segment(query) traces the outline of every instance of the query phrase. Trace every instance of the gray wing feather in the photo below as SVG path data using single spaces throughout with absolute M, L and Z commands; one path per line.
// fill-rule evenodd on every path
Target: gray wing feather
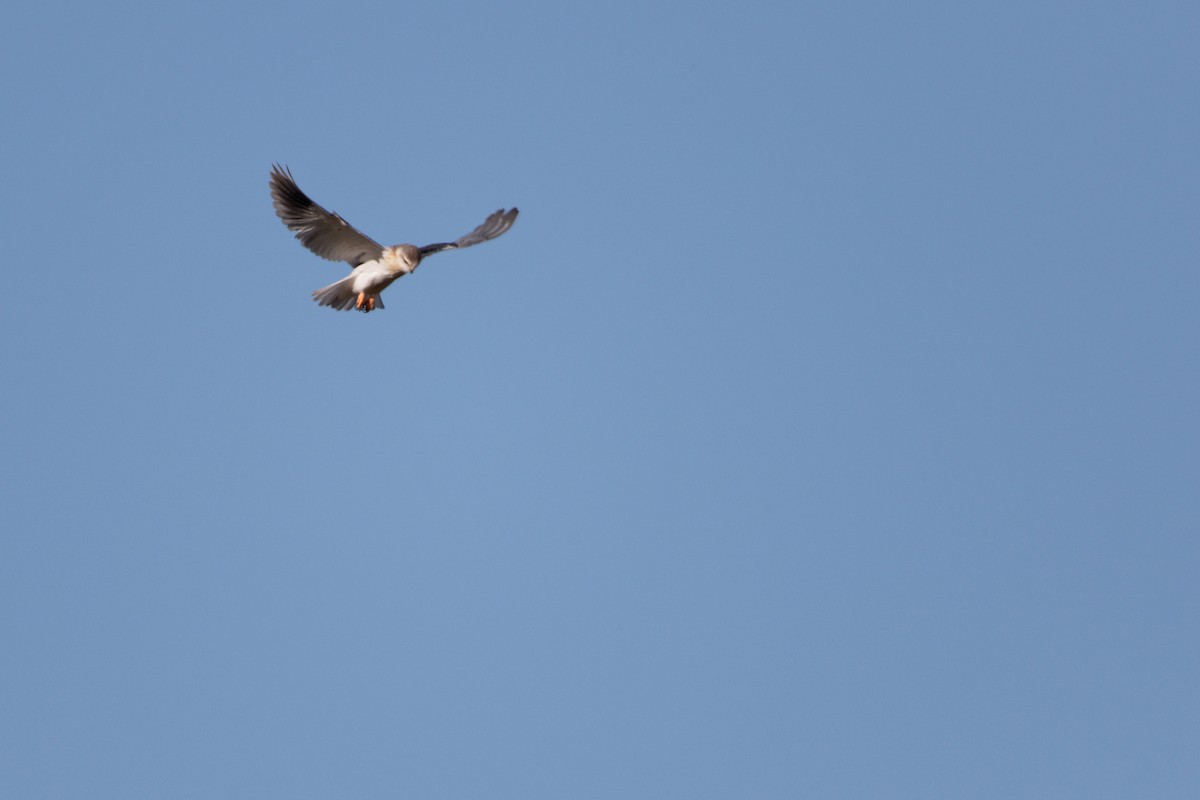
M 353 267 L 379 257 L 383 250 L 382 246 L 353 227 L 338 214 L 328 211 L 313 201 L 297 186 L 288 168 L 273 164 L 269 183 L 275 211 L 287 227 L 294 232 L 303 245 L 318 256 L 335 261 L 346 261 Z
M 513 226 L 519 212 L 516 207 L 509 210 L 500 209 L 488 216 L 486 220 L 471 232 L 451 243 L 440 243 L 423 246 L 419 249 L 422 256 L 447 250 L 464 248 L 494 239 L 506 232 Z

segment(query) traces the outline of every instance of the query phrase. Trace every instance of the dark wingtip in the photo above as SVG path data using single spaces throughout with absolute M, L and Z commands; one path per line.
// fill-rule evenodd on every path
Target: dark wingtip
M 269 178 L 269 184 L 273 189 L 290 183 L 294 185 L 295 182 L 289 169 L 286 165 L 282 165 L 278 163 L 273 163 Z

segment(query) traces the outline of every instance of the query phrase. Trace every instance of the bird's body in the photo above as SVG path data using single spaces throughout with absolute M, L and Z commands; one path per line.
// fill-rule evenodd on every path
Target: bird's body
M 399 245 L 383 249 L 380 258 L 366 261 L 353 268 L 349 276 L 314 292 L 313 297 L 319 304 L 329 306 L 337 310 L 349 310 L 356 307 L 366 311 L 384 308 L 379 294 L 396 280 L 413 271 L 420 262 L 420 251 L 412 245 Z
M 383 247 L 351 226 L 342 218 L 316 204 L 301 191 L 287 169 L 277 165 L 272 168 L 269 185 L 276 213 L 284 223 L 309 250 L 323 258 L 346 261 L 353 268 L 349 276 L 313 292 L 313 299 L 321 305 L 340 310 L 358 309 L 365 312 L 384 308 L 379 294 L 396 280 L 414 271 L 426 256 L 446 250 L 463 248 L 498 237 L 511 227 L 518 213 L 516 208 L 496 211 L 473 231 L 453 242 L 419 246 L 405 244 Z

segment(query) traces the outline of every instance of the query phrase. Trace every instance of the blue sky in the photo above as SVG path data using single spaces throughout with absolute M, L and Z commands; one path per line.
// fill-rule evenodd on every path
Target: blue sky
M 3 236 L 7 248 L 0 431 L 0 794 L 27 798 L 935 798 L 1192 798 L 1200 779 L 1198 346 L 1200 13 L 1189 3 L 350 3 L 145 3 L 22 5 L 0 28 Z M 385 244 L 453 239 L 503 205 L 523 212 L 510 234 L 478 248 L 440 255 L 387 291 L 385 312 L 343 315 L 313 305 L 308 294 L 345 273 L 306 252 L 273 215 L 265 181 L 272 161 L 287 163 L 308 194 Z

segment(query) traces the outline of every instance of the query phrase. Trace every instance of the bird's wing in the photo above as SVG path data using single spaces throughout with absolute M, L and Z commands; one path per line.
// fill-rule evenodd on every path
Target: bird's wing
M 420 248 L 421 257 L 446 250 L 464 248 L 497 238 L 512 227 L 519 212 L 517 208 L 507 210 L 501 209 L 489 215 L 485 221 L 471 232 L 451 243 L 440 243 L 427 245 Z
M 335 261 L 346 261 L 353 267 L 379 257 L 383 250 L 382 246 L 350 225 L 338 214 L 328 211 L 311 200 L 298 186 L 287 168 L 274 164 L 269 183 L 275 211 L 287 227 L 294 232 L 303 245 L 318 256 Z

